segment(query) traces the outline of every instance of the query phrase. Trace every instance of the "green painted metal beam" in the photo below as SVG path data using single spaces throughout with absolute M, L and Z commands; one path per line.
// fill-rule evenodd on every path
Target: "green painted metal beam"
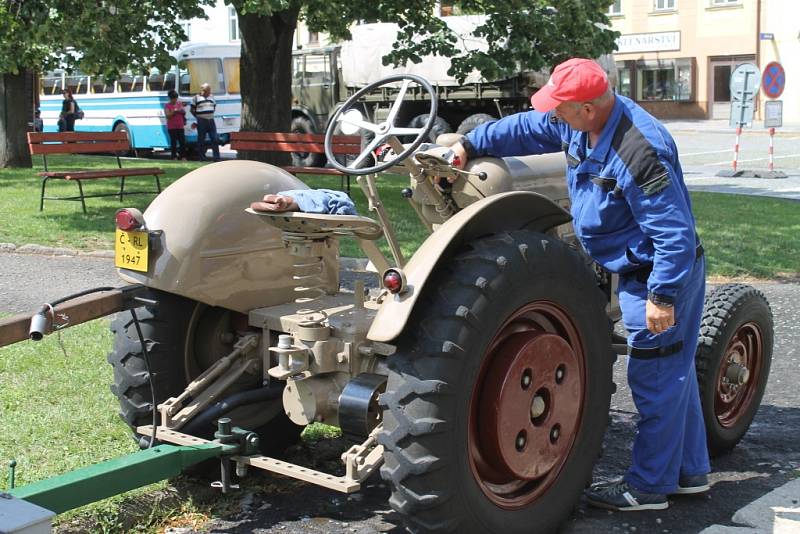
M 224 446 L 217 443 L 209 443 L 201 445 L 187 446 L 161 445 L 80 469 L 24 486 L 11 489 L 8 493 L 57 513 L 61 513 L 81 506 L 180 474 L 185 468 L 208 459 L 220 456 Z

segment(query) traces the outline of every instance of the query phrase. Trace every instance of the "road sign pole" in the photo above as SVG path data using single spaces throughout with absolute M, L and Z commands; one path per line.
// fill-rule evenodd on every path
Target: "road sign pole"
M 737 164 L 739 149 L 740 138 L 742 129 L 741 124 L 737 127 L 736 134 L 734 157 L 732 166 L 734 173 L 737 169 Z
M 768 171 L 772 172 L 774 168 L 773 150 L 774 148 L 773 141 L 775 130 L 775 128 L 769 128 L 769 147 L 768 152 L 769 154 Z

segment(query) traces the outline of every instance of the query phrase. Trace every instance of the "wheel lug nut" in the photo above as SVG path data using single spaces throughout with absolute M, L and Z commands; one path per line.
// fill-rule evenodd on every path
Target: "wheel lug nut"
M 564 377 L 564 370 L 562 366 L 558 366 L 560 367 L 556 370 L 556 377 L 555 375 L 556 381 L 557 383 L 561 383 Z
M 558 440 L 560 434 L 560 430 L 558 426 L 554 426 L 551 430 L 550 435 L 551 442 L 554 442 Z
M 517 437 L 516 440 L 515 445 L 517 450 L 520 451 L 525 447 L 526 443 L 526 438 L 524 432 L 520 432 Z

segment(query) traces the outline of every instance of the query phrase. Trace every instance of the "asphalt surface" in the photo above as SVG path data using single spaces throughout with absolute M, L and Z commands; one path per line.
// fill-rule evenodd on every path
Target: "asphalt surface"
M 667 511 L 621 514 L 591 509 L 582 504 L 562 530 L 567 533 L 616 533 L 621 532 L 694 533 L 714 524 L 731 525 L 731 517 L 736 510 L 795 477 L 800 466 L 800 448 L 796 432 L 800 425 L 800 390 L 796 386 L 800 376 L 800 328 L 795 319 L 800 313 L 800 283 L 759 283 L 754 285 L 764 292 L 772 307 L 775 320 L 775 343 L 772 369 L 764 400 L 748 434 L 733 452 L 713 461 L 712 491 L 706 496 L 675 498 Z M 257 492 L 243 490 L 236 506 L 223 518 L 215 519 L 204 531 L 224 533 L 365 533 L 401 531 L 400 517 L 387 505 L 389 490 L 377 475 L 369 479 L 363 492 L 349 496 L 280 477 L 268 477 L 266 485 L 261 481 Z M 32 311 L 45 301 L 93 286 L 119 284 L 109 258 L 69 257 L 0 253 L 0 312 L 10 313 Z M 614 369 L 618 390 L 612 400 L 611 423 L 605 437 L 605 451 L 595 468 L 595 479 L 609 479 L 621 474 L 629 461 L 629 446 L 634 434 L 636 416 L 625 377 L 625 361 L 622 357 Z M 325 442 L 313 449 L 299 448 L 291 453 L 294 460 L 330 470 L 345 445 L 341 441 Z M 179 529 L 172 532 L 193 532 Z

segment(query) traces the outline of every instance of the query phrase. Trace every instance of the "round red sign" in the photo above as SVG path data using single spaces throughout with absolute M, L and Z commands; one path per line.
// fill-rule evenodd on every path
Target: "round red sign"
M 785 86 L 785 71 L 781 64 L 777 62 L 770 62 L 764 69 L 762 76 L 762 87 L 766 96 L 770 98 L 777 98 L 783 93 Z

